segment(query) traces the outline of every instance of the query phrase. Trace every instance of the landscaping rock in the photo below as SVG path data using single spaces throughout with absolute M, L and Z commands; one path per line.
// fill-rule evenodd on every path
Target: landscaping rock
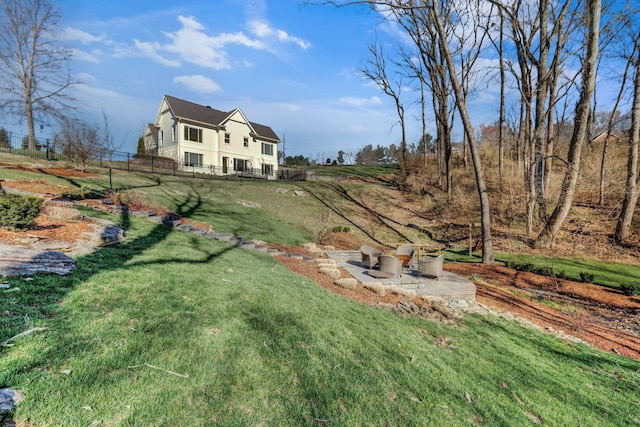
M 32 275 L 38 273 L 49 273 L 61 275 L 66 275 L 76 268 L 76 261 L 63 253 L 56 251 L 41 251 L 29 248 L 0 244 L 0 276 Z
M 243 206 L 256 209 L 261 208 L 261 205 L 259 203 L 245 200 L 239 199 L 235 201 L 237 202 L 236 203 L 240 204 Z

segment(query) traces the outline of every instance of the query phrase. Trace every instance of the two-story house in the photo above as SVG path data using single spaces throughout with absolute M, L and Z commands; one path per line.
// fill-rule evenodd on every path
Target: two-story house
M 156 145 L 158 156 L 174 159 L 184 168 L 198 172 L 211 173 L 218 175 L 244 173 L 264 176 L 268 178 L 277 177 L 279 138 L 270 127 L 249 121 L 238 107 L 230 112 L 225 112 L 166 95 L 164 95 L 155 123 L 147 126 L 144 137 L 146 146 Z

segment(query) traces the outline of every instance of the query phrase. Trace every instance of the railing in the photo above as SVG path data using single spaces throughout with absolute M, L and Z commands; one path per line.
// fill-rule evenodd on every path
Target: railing
M 146 172 L 154 174 L 160 174 L 203 179 L 254 179 L 307 180 L 307 170 L 289 169 L 279 169 L 274 173 L 266 174 L 260 169 L 249 169 L 238 171 L 216 165 L 191 165 L 182 163 L 169 158 L 150 155 L 141 155 L 118 151 L 101 150 L 83 159 L 73 158 L 64 154 L 48 139 L 36 138 L 35 149 L 28 149 L 28 138 L 23 135 L 9 132 L 4 135 L 0 133 L 0 152 L 52 161 L 72 162 L 85 167 L 95 167 L 108 168 L 133 172 Z

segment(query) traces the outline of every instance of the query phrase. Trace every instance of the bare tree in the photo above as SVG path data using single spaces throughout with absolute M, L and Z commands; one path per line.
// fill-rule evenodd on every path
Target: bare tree
M 56 33 L 60 16 L 46 0 L 0 0 L 0 61 L 3 69 L 0 73 L 0 99 L 5 113 L 18 117 L 27 122 L 29 149 L 36 149 L 35 122 L 47 123 L 49 118 L 66 114 L 72 100 L 65 90 L 75 83 L 71 79 L 68 66 L 71 58 L 71 51 L 60 43 Z
M 633 216 L 640 193 L 638 186 L 638 154 L 640 142 L 640 30 L 636 30 L 638 31 L 634 38 L 634 53 L 630 60 L 634 68 L 634 95 L 632 109 L 632 120 L 627 171 L 626 189 L 622 207 L 618 220 L 615 233 L 615 239 L 618 241 L 624 241 L 629 235 Z
M 588 24 L 587 45 L 582 70 L 582 80 L 580 97 L 575 112 L 575 123 L 570 143 L 567 162 L 565 169 L 565 174 L 561 188 L 559 198 L 555 208 L 533 245 L 539 248 L 550 248 L 553 244 L 558 233 L 571 207 L 580 165 L 581 150 L 587 133 L 587 122 L 591 110 L 590 105 L 595 85 L 596 65 L 599 53 L 600 22 L 601 12 L 601 0 L 588 0 L 587 7 Z
M 477 146 L 472 124 L 467 110 L 466 103 L 462 88 L 457 76 L 455 64 L 448 44 L 443 24 L 440 7 L 434 0 L 428 5 L 433 24 L 436 29 L 441 44 L 449 75 L 453 91 L 456 99 L 457 105 L 469 143 L 476 179 L 477 188 L 480 199 L 482 246 L 482 261 L 486 264 L 491 264 L 494 260 L 491 233 L 490 206 L 479 150 Z
M 104 147 L 104 141 L 97 126 L 91 125 L 77 119 L 68 118 L 64 120 L 59 133 L 55 138 L 56 144 L 61 150 L 63 155 L 75 162 L 79 166 L 81 166 L 83 171 L 86 170 L 87 166 L 89 160 L 96 157 Z
M 391 80 L 384 52 L 381 45 L 375 42 L 369 46 L 370 57 L 360 71 L 366 77 L 371 80 L 387 95 L 393 99 L 398 116 L 401 129 L 401 152 L 399 161 L 402 178 L 406 178 L 406 137 L 405 114 L 405 107 L 401 99 L 402 91 L 402 77 L 399 73 L 395 73 L 396 80 Z

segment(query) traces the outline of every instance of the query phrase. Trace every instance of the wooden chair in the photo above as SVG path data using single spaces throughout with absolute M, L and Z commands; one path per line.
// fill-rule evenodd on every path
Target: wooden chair
M 380 265 L 380 272 L 391 277 L 401 277 L 403 270 L 402 261 L 399 259 L 391 255 L 385 255 L 383 254 L 378 257 Z
M 364 245 L 360 247 L 361 257 L 361 266 L 371 269 L 380 262 L 378 258 L 383 252 L 368 245 Z

